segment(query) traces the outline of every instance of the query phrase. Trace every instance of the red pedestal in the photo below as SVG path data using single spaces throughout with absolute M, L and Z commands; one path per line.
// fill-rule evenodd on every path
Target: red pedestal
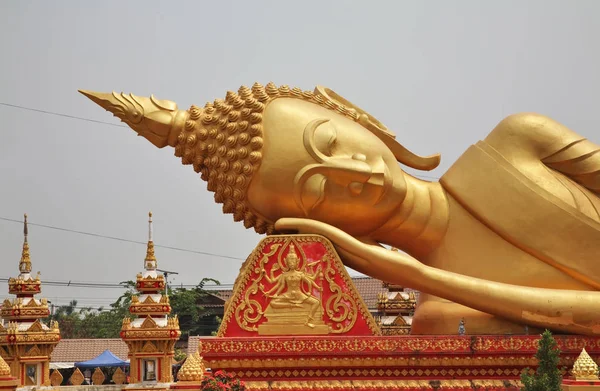
M 574 379 L 564 379 L 562 385 L 564 391 L 600 391 L 600 380 L 588 380 L 578 381 Z
M 199 350 L 207 368 L 227 371 L 245 381 L 249 389 L 280 390 L 474 390 L 519 390 L 518 380 L 525 367 L 535 368 L 539 336 L 381 336 L 378 326 L 354 287 L 335 249 L 326 238 L 316 235 L 282 235 L 265 237 L 242 266 L 231 297 L 228 301 L 218 336 L 201 339 Z M 600 338 L 573 336 L 555 336 L 561 351 L 561 365 L 570 369 L 584 347 L 597 360 L 600 356 Z
M 316 337 L 206 338 L 201 340 L 199 351 L 208 369 L 230 371 L 251 386 L 284 383 L 292 389 L 307 389 L 320 384 L 337 389 L 346 389 L 340 382 L 350 382 L 353 386 L 347 389 L 381 389 L 392 387 L 398 389 L 456 389 L 462 384 L 471 389 L 476 385 L 487 385 L 488 389 L 509 389 L 515 385 L 525 367 L 535 368 L 538 336 L 364 336 L 360 337 L 344 336 L 314 336 Z M 561 365 L 570 369 L 584 347 L 594 359 L 600 358 L 600 338 L 573 336 L 555 336 L 561 352 Z

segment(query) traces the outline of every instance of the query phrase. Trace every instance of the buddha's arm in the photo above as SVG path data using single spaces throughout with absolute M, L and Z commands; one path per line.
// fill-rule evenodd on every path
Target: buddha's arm
M 545 327 L 570 333 L 593 335 L 600 335 L 600 292 L 534 288 L 500 283 L 462 275 L 426 266 L 407 254 L 391 251 L 376 245 L 364 243 L 336 228 L 313 220 L 289 218 L 279 220 L 276 224 L 276 229 L 280 231 L 296 230 L 302 233 L 321 234 L 332 241 L 349 267 L 376 278 L 414 288 L 484 312 L 506 318 L 518 323 L 528 324 L 532 326 Z

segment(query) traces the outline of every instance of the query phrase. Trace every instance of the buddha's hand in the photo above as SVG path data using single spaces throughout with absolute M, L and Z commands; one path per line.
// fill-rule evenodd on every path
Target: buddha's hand
M 275 229 L 281 233 L 317 234 L 328 238 L 334 245 L 345 265 L 365 274 L 393 283 L 408 284 L 419 277 L 424 267 L 419 261 L 405 253 L 393 252 L 383 247 L 374 241 L 360 240 L 335 227 L 319 221 L 297 218 L 281 218 L 275 224 Z

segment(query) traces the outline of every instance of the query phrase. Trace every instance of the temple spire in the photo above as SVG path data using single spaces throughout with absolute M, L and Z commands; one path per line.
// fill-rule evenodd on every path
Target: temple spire
M 153 241 L 153 234 L 152 217 L 152 212 L 149 212 L 149 226 L 148 237 L 149 235 L 148 241 L 151 242 Z
M 156 270 L 157 266 L 157 261 L 154 253 L 153 234 L 152 216 L 152 212 L 149 212 L 149 218 L 148 225 L 149 223 L 148 231 L 148 235 L 147 252 L 145 260 L 145 270 Z
M 29 250 L 28 239 L 28 231 L 27 218 L 27 214 L 24 214 L 24 239 L 21 259 L 19 263 L 19 270 L 21 274 L 26 274 L 31 272 L 31 263 Z

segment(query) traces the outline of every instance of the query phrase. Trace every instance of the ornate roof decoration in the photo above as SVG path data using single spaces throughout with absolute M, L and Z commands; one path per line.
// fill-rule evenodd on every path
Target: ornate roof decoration
M 138 294 L 133 296 L 130 304 L 129 311 L 134 319 L 125 318 L 123 321 L 121 335 L 124 340 L 142 338 L 142 335 L 148 335 L 145 331 L 157 331 L 154 335 L 158 338 L 164 337 L 169 339 L 177 338 L 181 335 L 177 318 L 169 317 L 171 310 L 168 296 L 165 293 L 166 285 L 163 275 L 157 274 L 157 260 L 154 250 L 152 212 L 150 212 L 148 223 L 148 239 L 146 256 L 144 260 L 144 268 L 143 272 L 137 275 L 136 287 Z
M 595 362 L 589 355 L 585 349 L 583 348 L 580 355 L 575 362 L 573 368 L 572 372 L 576 380 L 599 380 L 599 371 L 598 366 Z
M 178 382 L 201 382 L 204 376 L 205 368 L 201 357 L 198 352 L 191 353 L 193 354 L 188 355 L 183 365 L 178 373 Z
M 4 359 L 0 355 L 0 377 L 10 376 L 11 372 L 10 368 Z
M 23 231 L 24 238 L 21 258 L 19 264 L 19 277 L 9 279 L 9 294 L 14 294 L 16 298 L 4 300 L 0 308 L 0 314 L 7 322 L 0 330 L 0 341 L 5 341 L 9 344 L 27 345 L 42 344 L 56 344 L 61 337 L 57 322 L 51 322 L 50 327 L 40 321 L 49 316 L 48 302 L 45 298 L 38 299 L 34 297 L 41 292 L 41 280 L 38 272 L 34 279 L 31 275 L 32 265 L 28 240 L 28 226 L 27 215 L 24 214 Z

